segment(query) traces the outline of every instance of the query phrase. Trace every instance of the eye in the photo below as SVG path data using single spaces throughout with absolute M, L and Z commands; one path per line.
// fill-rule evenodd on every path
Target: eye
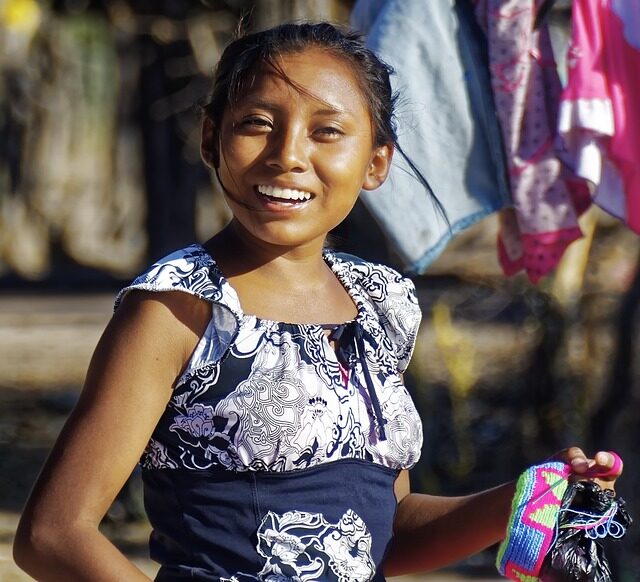
M 259 116 L 251 116 L 240 119 L 240 122 L 236 124 L 236 130 L 262 133 L 267 132 L 274 128 L 271 120 L 265 117 Z
M 341 136 L 345 133 L 340 129 L 334 126 L 326 126 L 316 129 L 313 134 L 319 138 L 319 139 L 327 141 L 332 141 L 339 138 Z

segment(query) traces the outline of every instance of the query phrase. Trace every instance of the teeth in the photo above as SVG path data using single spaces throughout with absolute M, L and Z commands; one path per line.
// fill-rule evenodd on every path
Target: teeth
M 274 198 L 290 200 L 298 200 L 302 201 L 311 199 L 311 193 L 295 189 L 282 188 L 266 185 L 259 185 L 257 189 L 262 194 Z

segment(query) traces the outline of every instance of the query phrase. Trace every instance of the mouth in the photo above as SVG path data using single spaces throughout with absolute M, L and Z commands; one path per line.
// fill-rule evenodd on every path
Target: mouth
M 258 185 L 256 189 L 261 198 L 266 202 L 291 205 L 300 205 L 312 199 L 313 195 L 309 192 L 291 188 L 284 188 L 268 185 Z

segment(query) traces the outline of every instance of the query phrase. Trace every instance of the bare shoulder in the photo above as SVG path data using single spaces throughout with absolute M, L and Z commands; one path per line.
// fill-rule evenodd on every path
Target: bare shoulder
M 204 332 L 211 316 L 211 306 L 209 302 L 189 293 L 177 291 L 160 292 L 133 290 L 126 295 L 105 332 L 105 336 L 112 341 L 123 335 L 128 341 L 135 340 L 141 343 L 140 347 L 150 340 L 158 350 L 164 350 L 165 359 L 178 358 L 184 364 L 184 359 L 190 355 L 198 340 Z
M 211 312 L 211 306 L 209 302 L 190 293 L 179 291 L 150 291 L 134 289 L 128 292 L 123 299 L 118 309 L 114 315 L 126 318 L 157 319 L 164 324 L 171 323 L 172 319 L 176 323 L 181 323 L 187 328 L 197 333 L 206 325 Z
M 53 538 L 60 528 L 72 528 L 78 523 L 98 523 L 134 468 L 171 396 L 174 384 L 207 325 L 211 306 L 203 300 L 186 293 L 170 292 L 149 292 L 136 290 L 128 293 L 106 328 L 95 350 L 79 400 L 63 429 L 38 480 L 24 514 L 24 528 L 51 530 Z
M 79 404 L 82 408 L 101 401 L 104 410 L 109 409 L 109 403 L 116 401 L 126 406 L 134 407 L 139 406 L 149 418 L 150 425 L 156 421 L 170 397 L 175 382 L 182 372 L 205 329 L 210 317 L 210 303 L 190 294 L 181 292 L 155 292 L 135 290 L 127 294 L 107 326 L 93 354 Z
M 88 372 L 79 404 L 80 408 L 93 409 L 107 415 L 120 408 L 118 415 L 122 415 L 122 408 L 140 409 L 133 415 L 138 423 L 146 424 L 145 439 L 153 427 L 170 398 L 175 382 L 182 372 L 205 329 L 210 318 L 211 306 L 204 300 L 184 292 L 155 292 L 135 290 L 127 294 L 107 326 L 95 350 Z

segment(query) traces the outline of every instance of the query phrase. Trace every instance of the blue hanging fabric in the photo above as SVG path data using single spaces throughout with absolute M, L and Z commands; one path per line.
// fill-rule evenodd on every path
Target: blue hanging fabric
M 398 134 L 400 146 L 425 176 L 443 205 L 448 221 L 444 219 L 400 155 L 394 157 L 388 180 L 378 190 L 361 193 L 361 198 L 386 235 L 391 249 L 399 258 L 405 271 L 411 274 L 420 274 L 436 259 L 453 236 L 511 202 L 500 129 L 493 104 L 486 54 L 486 39 L 478 26 L 469 0 L 363 0 L 357 0 L 350 17 L 352 26 L 367 34 L 367 44 L 396 71 L 391 80 L 400 97 L 398 104 Z

